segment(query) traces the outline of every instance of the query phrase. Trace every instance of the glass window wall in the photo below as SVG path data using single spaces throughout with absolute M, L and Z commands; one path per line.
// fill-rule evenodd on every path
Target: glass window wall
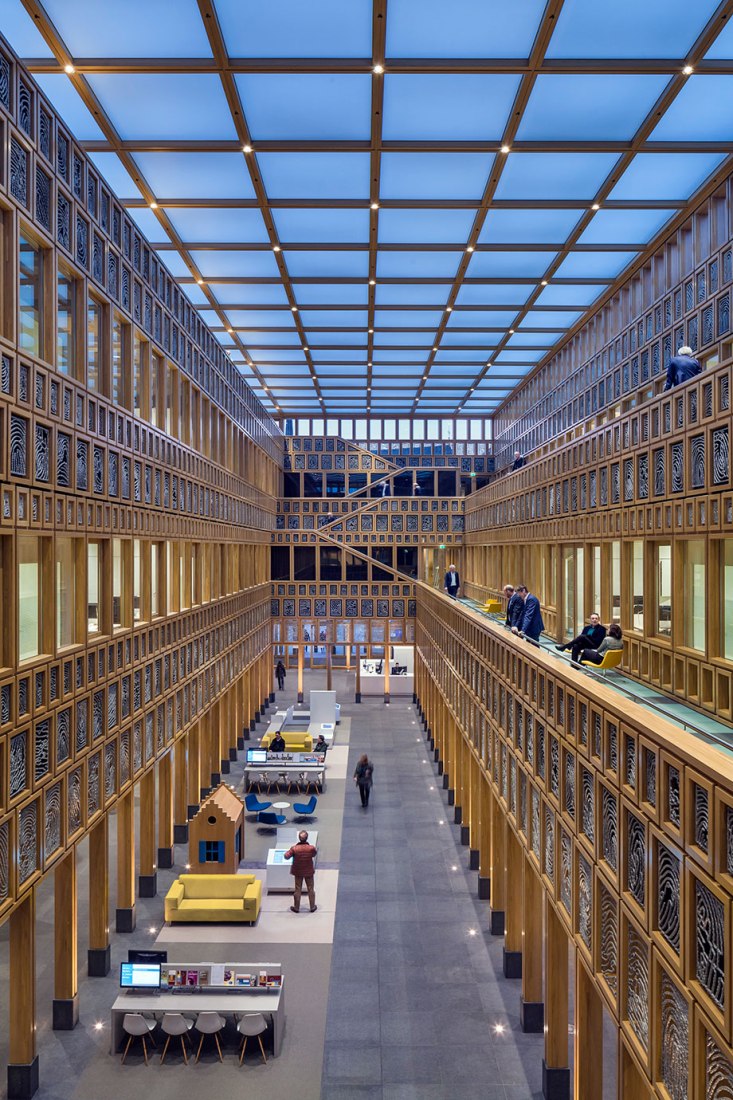
M 42 355 L 42 330 L 43 306 L 42 295 L 43 273 L 43 251 L 26 237 L 21 235 L 19 245 L 19 347 L 29 353 L 36 356 Z
M 75 281 L 63 269 L 59 268 L 57 278 L 57 334 L 56 367 L 59 372 L 73 376 L 75 368 L 75 330 L 74 317 L 75 295 Z
M 18 536 L 17 541 L 18 615 L 18 660 L 23 661 L 39 656 L 40 651 L 41 625 L 41 573 L 39 555 L 39 539 L 31 536 Z
M 57 649 L 72 645 L 76 642 L 75 618 L 76 614 L 75 584 L 76 576 L 75 543 L 73 538 L 64 536 L 56 536 L 56 558 L 55 562 L 56 574 L 55 582 L 56 594 L 56 643 Z
M 684 580 L 683 597 L 684 619 L 684 644 L 690 648 L 704 652 L 706 647 L 706 545 L 703 539 L 684 541 L 681 545 L 683 560 Z
M 657 635 L 664 637 L 671 638 L 672 628 L 672 549 L 670 544 L 661 544 L 656 546 L 656 593 L 657 607 L 656 630 Z

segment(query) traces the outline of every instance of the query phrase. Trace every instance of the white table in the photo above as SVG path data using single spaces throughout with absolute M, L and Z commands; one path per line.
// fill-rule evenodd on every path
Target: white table
M 298 830 L 292 830 L 292 836 L 283 834 L 290 834 L 290 830 L 280 829 L 278 833 L 276 847 L 268 851 L 266 867 L 266 881 L 265 888 L 268 893 L 278 891 L 293 893 L 293 878 L 291 874 L 292 860 L 284 860 L 284 854 L 297 840 Z M 318 831 L 314 830 L 308 830 L 308 841 L 317 848 Z M 317 865 L 317 854 L 313 863 Z
M 283 811 L 290 808 L 291 803 L 286 801 L 280 801 L 272 803 L 272 809 L 280 811 Z
M 121 993 L 114 1002 L 111 1011 L 111 1036 L 110 1053 L 115 1054 L 121 1047 L 123 1039 L 123 1018 L 126 1013 L 147 1013 L 160 1017 L 166 1012 L 193 1014 L 205 1011 L 214 1011 L 224 1016 L 240 1013 L 260 1012 L 273 1018 L 273 1055 L 278 1056 L 281 1052 L 285 1024 L 284 983 L 279 990 L 265 991 L 213 991 L 209 993 Z

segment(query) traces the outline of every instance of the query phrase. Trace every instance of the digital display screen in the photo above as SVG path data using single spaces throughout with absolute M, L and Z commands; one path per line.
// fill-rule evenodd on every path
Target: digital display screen
M 120 987 L 125 988 L 159 988 L 161 980 L 161 964 L 141 963 L 129 963 L 122 962 L 120 968 Z
M 247 764 L 263 764 L 267 763 L 267 750 L 261 749 L 247 749 Z

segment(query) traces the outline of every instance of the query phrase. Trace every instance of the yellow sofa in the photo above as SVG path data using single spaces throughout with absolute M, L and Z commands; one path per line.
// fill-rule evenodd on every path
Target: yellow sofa
M 285 742 L 287 752 L 311 752 L 313 747 L 313 739 L 307 732 L 295 730 L 280 731 Z M 260 743 L 260 748 L 267 749 L 272 739 L 271 734 L 265 734 Z
M 165 920 L 171 922 L 199 921 L 216 922 L 248 922 L 252 924 L 257 920 L 261 906 L 262 882 L 250 874 L 182 874 L 172 885 L 165 898 Z

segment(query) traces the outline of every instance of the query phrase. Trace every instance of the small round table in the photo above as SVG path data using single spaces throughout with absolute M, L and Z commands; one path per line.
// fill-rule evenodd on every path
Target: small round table
M 290 808 L 290 802 L 284 801 L 272 803 L 272 809 L 279 811 L 283 811 Z

